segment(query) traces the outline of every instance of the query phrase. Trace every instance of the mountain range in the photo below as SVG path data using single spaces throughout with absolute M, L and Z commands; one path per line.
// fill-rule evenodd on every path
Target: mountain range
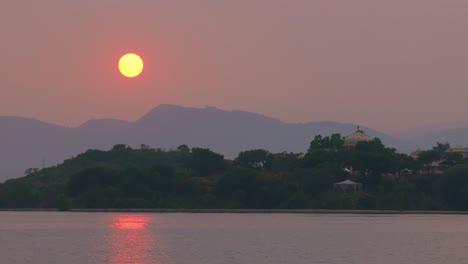
M 16 117 L 0 117 L 0 181 L 22 176 L 26 168 L 55 165 L 89 149 L 109 149 L 116 144 L 126 144 L 133 147 L 138 147 L 143 144 L 156 148 L 171 149 L 185 143 L 191 147 L 205 147 L 234 159 L 240 151 L 260 148 L 275 152 L 305 152 L 316 134 L 329 135 L 333 133 L 350 134 L 356 130 L 356 124 L 341 123 L 328 121 L 303 123 L 289 123 L 254 113 L 242 111 L 226 111 L 214 107 L 198 108 L 189 108 L 173 105 L 159 105 L 139 119 L 133 122 L 110 119 L 92 119 L 77 127 L 71 128 L 48 123 L 32 119 Z M 452 129 L 434 132 L 403 140 L 364 126 L 360 127 L 370 136 L 380 138 L 386 145 L 406 153 L 418 147 L 426 147 L 437 141 L 452 141 L 458 144 L 468 145 L 468 128 Z

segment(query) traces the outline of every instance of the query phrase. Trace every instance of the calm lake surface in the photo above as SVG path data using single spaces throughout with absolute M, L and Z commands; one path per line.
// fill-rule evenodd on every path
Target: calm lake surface
M 37 263 L 65 263 L 69 264 L 96 263 L 217 263 L 282 263 L 338 263 L 380 264 L 397 263 L 427 264 L 434 263 L 468 263 L 468 216 L 446 215 L 327 215 L 293 214 L 192 214 L 184 213 L 150 214 L 39 212 L 0 212 L 0 262 L 8 264 Z

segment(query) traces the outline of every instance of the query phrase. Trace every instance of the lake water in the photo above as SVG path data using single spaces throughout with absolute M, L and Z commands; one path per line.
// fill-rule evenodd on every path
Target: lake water
M 246 263 L 261 264 L 265 263 L 292 264 L 328 263 L 333 264 L 348 263 L 371 264 L 409 263 L 413 264 L 450 263 L 468 263 L 468 216 L 446 215 L 327 215 L 293 214 L 185 214 L 181 213 L 165 214 L 78 213 L 55 212 L 0 212 L 0 263 L 11 264 L 36 263 L 63 263 L 72 264 L 95 263 L 137 263 L 141 264 L 176 263 Z

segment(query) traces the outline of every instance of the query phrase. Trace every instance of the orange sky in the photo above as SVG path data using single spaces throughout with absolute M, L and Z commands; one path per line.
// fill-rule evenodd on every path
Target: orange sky
M 328 0 L 304 0 L 168 1 L 119 1 L 115 0 L 85 1 L 40 1 L 6 1 L 0 7 L 0 47 L 3 52 L 0 67 L 0 115 L 26 116 L 67 125 L 77 125 L 88 119 L 105 117 L 134 120 L 158 104 L 167 103 L 198 107 L 209 105 L 225 109 L 238 109 L 257 112 L 292 122 L 327 120 L 361 123 L 389 133 L 429 124 L 467 121 L 468 75 L 468 0 L 395 0 L 391 1 L 361 0 L 348 1 Z M 118 58 L 126 52 L 137 52 L 145 61 L 144 73 L 136 79 L 125 79 L 117 71 Z

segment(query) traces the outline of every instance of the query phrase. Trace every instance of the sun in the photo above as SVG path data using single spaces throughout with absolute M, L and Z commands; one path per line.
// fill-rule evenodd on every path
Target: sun
M 118 65 L 119 71 L 126 77 L 131 78 L 136 77 L 141 74 L 141 73 L 143 69 L 143 61 L 139 55 L 133 53 L 129 53 L 124 55 L 120 58 Z

